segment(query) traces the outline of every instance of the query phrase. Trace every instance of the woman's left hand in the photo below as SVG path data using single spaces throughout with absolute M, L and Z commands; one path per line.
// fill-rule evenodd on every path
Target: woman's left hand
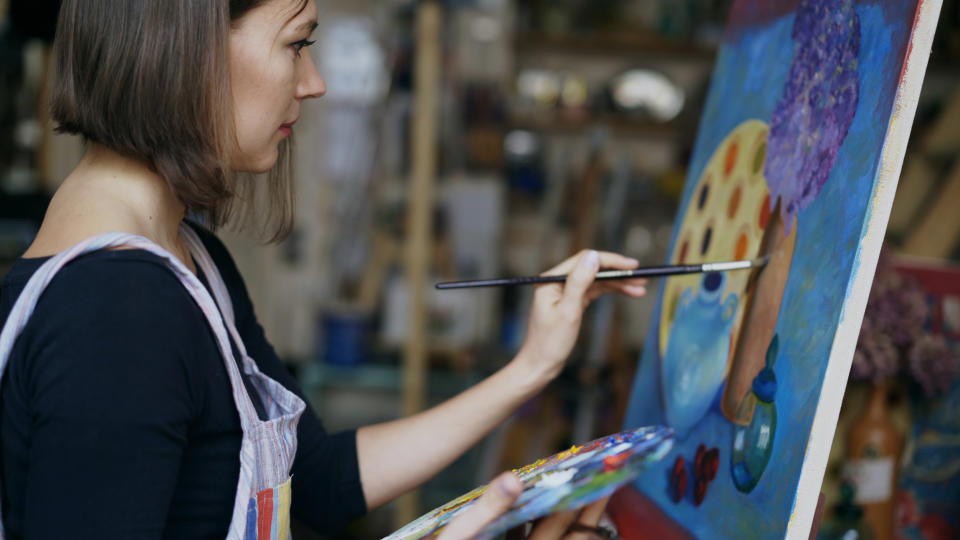
M 637 260 L 614 253 L 586 250 L 554 267 L 542 275 L 568 275 L 566 282 L 537 285 L 525 340 L 517 359 L 532 367 L 542 382 L 547 382 L 558 375 L 577 340 L 584 310 L 591 302 L 602 294 L 614 292 L 637 298 L 646 294 L 646 280 L 641 278 L 595 282 L 596 273 L 601 269 L 626 270 L 637 268 L 639 264 Z
M 507 472 L 497 477 L 490 485 L 486 492 L 472 505 L 445 527 L 438 540 L 460 540 L 472 538 L 479 534 L 484 528 L 511 508 L 513 503 L 523 491 L 522 484 L 515 474 Z M 581 509 L 554 514 L 537 521 L 528 533 L 523 532 L 524 527 L 517 528 L 507 534 L 507 539 L 544 540 L 585 540 L 599 536 L 608 537 L 605 530 L 596 528 L 607 504 L 608 498 L 603 498 Z

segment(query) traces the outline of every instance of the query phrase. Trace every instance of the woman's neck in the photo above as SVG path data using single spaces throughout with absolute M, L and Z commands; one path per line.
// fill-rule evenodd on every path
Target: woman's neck
M 55 193 L 36 239 L 24 256 L 29 257 L 47 256 L 60 252 L 86 238 L 109 232 L 125 232 L 146 237 L 178 257 L 192 269 L 192 262 L 179 236 L 178 229 L 185 213 L 185 208 L 165 181 L 142 162 L 129 158 L 98 144 L 92 144 L 84 157 Z

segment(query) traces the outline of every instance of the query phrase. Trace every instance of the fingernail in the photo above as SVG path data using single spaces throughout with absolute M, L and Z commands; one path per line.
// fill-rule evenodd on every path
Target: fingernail
M 507 497 L 517 497 L 522 489 L 522 486 L 514 475 L 503 474 L 495 482 L 496 489 L 503 495 Z
M 593 250 L 589 250 L 584 256 L 581 264 L 585 267 L 594 268 L 598 267 L 599 263 L 599 257 L 597 251 Z

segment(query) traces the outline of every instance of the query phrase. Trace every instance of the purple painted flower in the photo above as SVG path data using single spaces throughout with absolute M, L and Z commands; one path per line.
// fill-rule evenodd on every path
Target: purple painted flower
M 782 95 L 771 117 L 767 159 L 764 171 L 771 193 L 771 210 L 779 195 L 781 199 L 781 215 L 789 232 L 794 216 L 818 196 L 834 164 L 838 150 L 847 134 L 856 110 L 859 96 L 858 59 L 860 44 L 860 23 L 851 0 L 802 0 L 797 9 L 792 34 L 796 47 Z

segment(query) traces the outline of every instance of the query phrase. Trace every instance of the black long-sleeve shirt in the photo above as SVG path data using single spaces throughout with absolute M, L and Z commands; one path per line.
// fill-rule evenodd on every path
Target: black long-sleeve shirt
M 0 389 L 0 447 L 3 521 L 9 538 L 223 538 L 230 522 L 239 472 L 240 424 L 223 360 L 206 320 L 181 283 L 157 256 L 138 250 L 96 252 L 80 257 L 63 268 L 41 297 L 33 315 L 13 349 Z M 320 531 L 336 528 L 366 512 L 358 471 L 355 431 L 329 435 L 309 406 L 298 425 L 298 448 L 292 472 L 292 514 Z M 265 337 L 236 266 L 223 244 L 213 234 L 194 226 L 221 272 L 234 306 L 238 332 L 261 371 L 304 396 Z M 45 259 L 19 259 L 5 278 L 0 289 L 0 320 L 5 322 L 24 285 Z

